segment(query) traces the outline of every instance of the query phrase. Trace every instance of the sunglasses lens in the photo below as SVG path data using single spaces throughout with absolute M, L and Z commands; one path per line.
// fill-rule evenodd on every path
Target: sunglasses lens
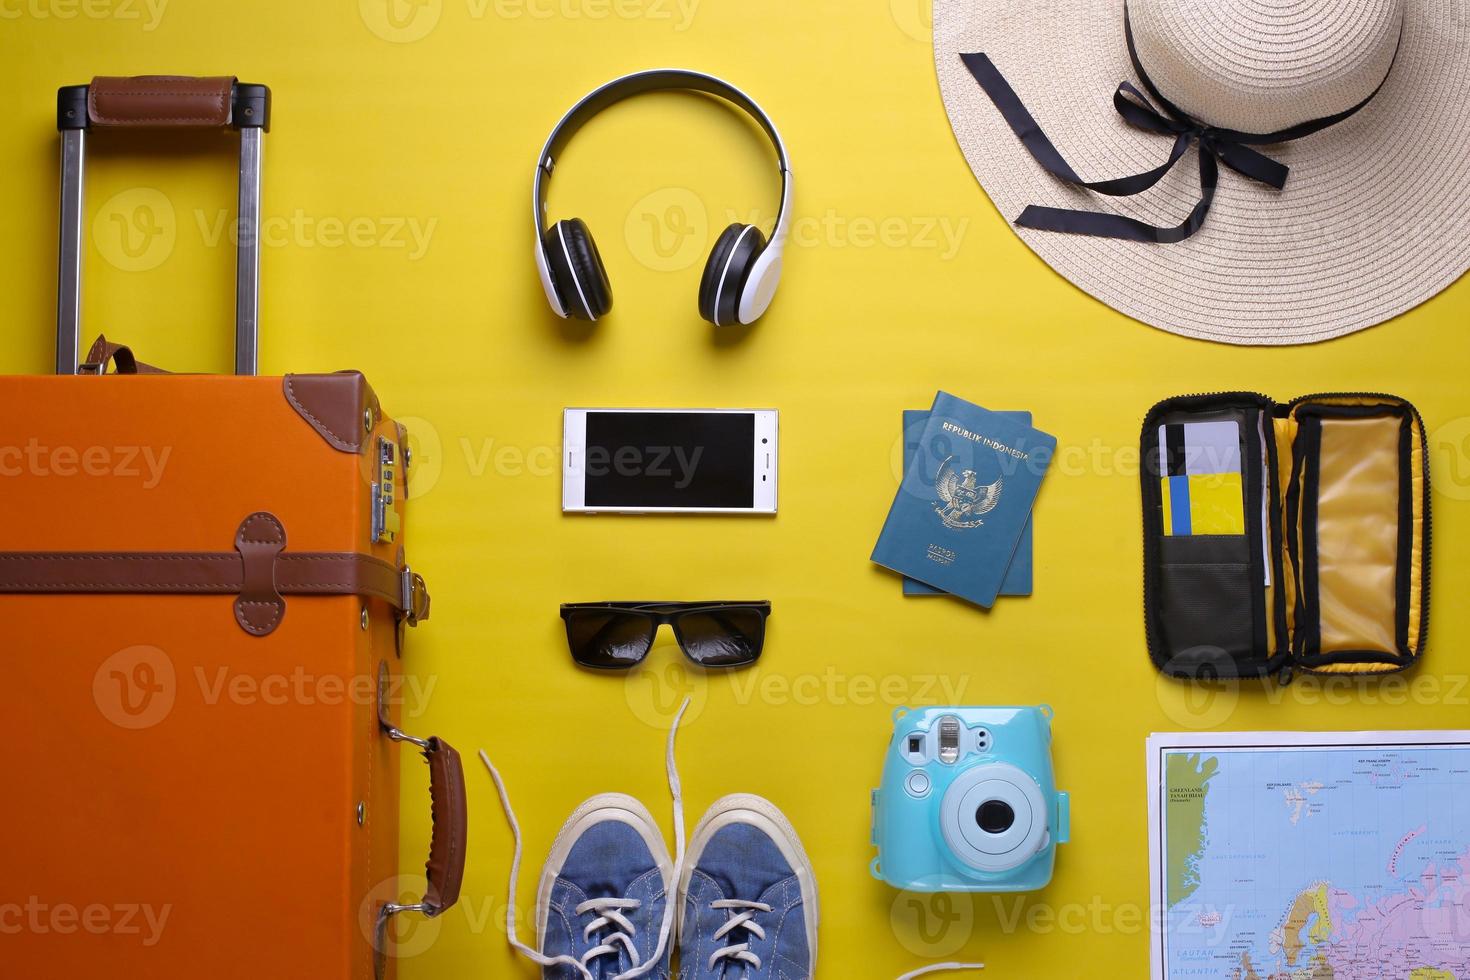
M 730 608 L 691 613 L 678 617 L 676 625 L 682 648 L 696 662 L 705 667 L 725 667 L 749 664 L 758 659 L 762 650 L 765 621 L 759 610 L 744 608 Z
M 574 660 L 581 665 L 596 668 L 626 668 L 637 664 L 648 652 L 652 645 L 655 629 L 654 623 L 645 617 L 613 611 L 587 610 L 572 612 L 566 619 L 569 646 Z

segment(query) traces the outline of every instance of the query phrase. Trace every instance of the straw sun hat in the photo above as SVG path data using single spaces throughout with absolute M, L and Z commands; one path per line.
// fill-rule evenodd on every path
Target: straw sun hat
M 934 31 L 940 89 L 958 142 L 986 192 L 1029 247 L 1075 285 L 1131 317 L 1175 333 L 1236 344 L 1277 345 L 1320 341 L 1366 328 L 1412 308 L 1452 284 L 1470 265 L 1470 0 L 935 0 Z

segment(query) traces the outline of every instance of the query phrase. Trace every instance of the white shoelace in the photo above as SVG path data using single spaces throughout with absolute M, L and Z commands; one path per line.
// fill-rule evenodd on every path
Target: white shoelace
M 896 980 L 913 980 L 918 977 L 934 973 L 967 970 L 978 970 L 986 968 L 983 963 L 971 963 L 947 962 L 929 965 L 902 975 Z
M 773 907 L 765 903 L 740 900 L 716 900 L 709 905 L 712 910 L 739 911 L 714 933 L 713 939 L 718 942 L 738 929 L 762 940 L 766 937 L 764 928 L 754 920 L 755 913 L 770 913 Z M 721 960 L 744 962 L 759 970 L 762 964 L 761 958 L 749 950 L 750 943 L 746 942 L 724 947 L 715 951 L 709 961 L 709 968 L 712 972 Z
M 614 925 L 620 930 L 607 936 L 601 945 L 589 950 L 581 960 L 565 954 L 549 956 L 524 944 L 518 937 L 516 889 L 523 847 L 520 828 L 502 778 L 486 752 L 480 749 L 479 755 L 495 785 L 514 838 L 514 851 L 509 880 L 507 919 L 507 939 L 513 949 L 542 966 L 566 965 L 575 969 L 584 980 L 596 980 L 587 966 L 591 960 L 618 950 L 612 943 L 620 942 L 629 953 L 633 968 L 618 975 L 614 980 L 633 980 L 646 974 L 661 960 L 671 938 L 677 897 L 672 894 L 665 895 L 665 906 L 656 947 L 648 961 L 638 964 L 631 937 L 636 932 L 622 912 L 638 907 L 640 903 L 632 900 L 606 899 L 583 903 L 577 907 L 577 914 L 595 913 L 598 917 L 583 933 L 588 937 L 601 929 L 591 928 L 601 921 L 603 926 Z M 675 740 L 680 722 L 691 701 L 686 696 L 673 720 L 667 741 L 666 766 L 673 806 L 676 852 L 674 857 L 673 880 L 677 886 L 684 861 L 685 837 L 682 794 L 675 756 Z
M 601 944 L 589 948 L 581 958 L 582 965 L 587 966 L 595 959 L 608 955 L 615 955 L 621 950 L 626 951 L 632 964 L 637 967 L 641 962 L 634 942 L 637 934 L 636 926 L 622 913 L 640 908 L 642 903 L 637 899 L 599 898 L 580 903 L 575 909 L 576 916 L 594 915 L 594 919 L 584 928 L 584 940 L 588 941 L 611 926 L 616 926 L 616 930 L 603 937 Z

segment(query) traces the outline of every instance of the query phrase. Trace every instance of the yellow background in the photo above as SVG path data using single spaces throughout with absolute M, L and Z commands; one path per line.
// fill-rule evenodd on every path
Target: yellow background
M 822 885 L 821 978 L 893 976 L 929 958 L 984 958 L 995 976 L 1144 976 L 1148 956 L 1144 736 L 1155 729 L 1453 727 L 1470 717 L 1464 649 L 1470 422 L 1464 379 L 1470 284 L 1463 282 L 1400 320 L 1320 347 L 1242 350 L 1176 338 L 1121 317 L 1063 282 L 1025 248 L 989 204 L 957 151 L 936 90 L 924 0 L 361 0 L 238 3 L 162 0 L 0 0 L 0 163 L 6 207 L 0 226 L 0 283 L 7 319 L 0 371 L 43 372 L 52 364 L 57 179 L 54 89 L 99 74 L 230 73 L 274 88 L 274 131 L 266 138 L 262 366 L 267 373 L 361 368 L 417 441 L 409 548 L 434 589 L 434 619 L 413 635 L 408 662 L 430 691 L 414 730 L 445 735 L 470 763 L 470 864 L 461 906 L 430 927 L 401 971 L 406 978 L 538 975 L 507 951 L 502 928 L 511 837 L 473 748 L 489 748 L 508 779 L 528 841 L 522 903 L 563 818 L 588 794 L 617 789 L 642 797 L 668 830 L 663 731 L 682 690 L 696 698 L 679 746 L 691 823 L 725 792 L 759 792 L 782 806 L 802 833 Z M 1169 394 L 1240 388 L 1286 397 L 1320 389 L 1400 392 L 1423 410 L 1434 442 L 1437 606 L 1428 663 L 1406 678 L 1324 689 L 1317 681 L 1210 696 L 1155 678 L 1142 637 L 1136 426 L 1150 404 Z M 1059 783 L 1072 793 L 1073 842 L 1061 849 L 1053 885 L 1037 896 L 931 903 L 925 918 L 868 874 L 869 790 L 876 785 L 894 706 L 945 701 L 1052 704 Z M 901 409 L 926 407 L 939 387 L 999 409 L 1027 409 L 1064 447 L 1037 507 L 1035 597 L 1002 601 L 990 615 L 945 599 L 910 600 L 866 558 L 896 484 Z M 95 140 L 86 212 L 103 223 L 86 256 L 84 339 L 102 330 L 173 370 L 222 370 L 229 364 L 233 254 L 219 220 L 233 208 L 233 140 L 172 140 L 151 156 L 134 140 Z M 567 325 L 548 314 L 533 267 L 529 201 L 533 160 L 552 123 L 583 92 L 621 72 L 665 64 L 694 66 L 742 84 L 775 115 L 794 156 L 798 223 L 776 306 L 756 329 L 717 335 L 697 318 L 694 299 L 702 258 L 725 223 L 775 203 L 768 148 L 739 118 L 684 95 L 649 97 L 600 117 L 566 155 L 552 192 L 553 217 L 583 216 L 594 230 L 615 283 L 617 310 L 593 331 Z M 781 513 L 774 519 L 562 518 L 555 461 L 565 405 L 779 407 L 781 412 Z M 775 605 L 765 660 L 754 674 L 689 677 L 666 634 L 645 669 L 624 679 L 575 672 L 558 629 L 561 600 L 663 598 L 770 598 Z M 426 790 L 407 769 L 402 868 L 420 869 L 428 833 Z

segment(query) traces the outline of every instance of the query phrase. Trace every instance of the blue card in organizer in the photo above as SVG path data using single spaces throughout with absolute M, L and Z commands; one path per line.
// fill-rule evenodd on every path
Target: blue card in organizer
M 1022 534 L 999 592 L 999 596 L 1030 596 L 1033 591 L 1033 514 L 1027 518 Z M 903 471 L 905 476 L 914 464 L 919 441 L 930 414 L 928 410 L 904 410 L 903 415 L 904 452 Z M 931 596 L 948 594 L 918 580 L 905 576 L 902 580 L 902 591 L 905 596 Z M 1032 422 L 1032 413 L 1025 411 L 997 411 L 996 415 L 1029 426 Z M 920 464 L 931 463 L 938 464 L 938 460 L 923 460 Z
M 1170 423 L 1159 427 L 1163 529 L 1166 536 L 1215 535 L 1238 535 L 1246 532 L 1242 471 L 1240 424 L 1232 419 L 1193 423 Z

